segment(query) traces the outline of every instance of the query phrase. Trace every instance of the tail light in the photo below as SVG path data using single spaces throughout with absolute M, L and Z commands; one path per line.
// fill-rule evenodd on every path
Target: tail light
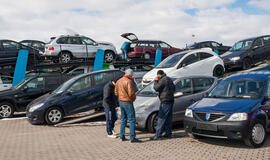
M 54 47 L 49 47 L 48 50 L 54 50 Z
M 135 52 L 137 52 L 137 48 L 135 46 L 134 51 Z

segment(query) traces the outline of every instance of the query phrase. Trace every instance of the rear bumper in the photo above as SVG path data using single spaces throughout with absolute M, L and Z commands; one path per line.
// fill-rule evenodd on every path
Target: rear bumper
M 208 122 L 195 120 L 194 118 L 189 118 L 185 117 L 184 122 L 184 127 L 186 132 L 189 133 L 196 135 L 204 136 L 209 137 L 219 138 L 238 139 L 242 139 L 247 136 L 249 125 L 249 121 L 229 122 L 225 121 L 219 122 Z

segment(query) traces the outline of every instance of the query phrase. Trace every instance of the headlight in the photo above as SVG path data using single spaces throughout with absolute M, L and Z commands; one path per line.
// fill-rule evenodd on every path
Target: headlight
M 35 105 L 30 108 L 29 111 L 30 112 L 32 112 L 44 105 L 44 103 L 40 103 L 40 104 Z
M 248 117 L 247 113 L 235 113 L 231 115 L 227 121 L 243 121 L 248 119 Z
M 229 59 L 232 61 L 236 61 L 240 59 L 240 57 L 234 57 Z
M 185 114 L 186 118 L 187 117 L 193 118 L 193 113 L 191 109 L 186 109 Z

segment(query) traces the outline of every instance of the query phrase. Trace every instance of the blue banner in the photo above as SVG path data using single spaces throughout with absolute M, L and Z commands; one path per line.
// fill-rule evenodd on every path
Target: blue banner
M 104 55 L 104 50 L 98 49 L 96 53 L 94 64 L 93 71 L 98 71 L 103 69 Z
M 28 50 L 24 50 L 23 49 L 19 50 L 19 51 L 16 63 L 15 70 L 13 78 L 13 81 L 12 86 L 14 86 L 20 82 L 25 79 L 25 74 L 27 66 L 28 57 L 29 53 Z
M 156 52 L 155 60 L 155 64 L 154 67 L 155 67 L 161 62 L 162 58 L 162 51 L 159 49 L 157 49 Z

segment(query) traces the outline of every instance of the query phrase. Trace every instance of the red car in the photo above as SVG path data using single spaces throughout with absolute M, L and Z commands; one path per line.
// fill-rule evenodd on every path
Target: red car
M 178 48 L 175 48 L 171 46 L 165 42 L 157 40 L 138 40 L 137 36 L 135 34 L 131 33 L 125 33 L 121 35 L 122 37 L 127 39 L 130 41 L 128 49 L 128 58 L 132 59 L 135 58 L 139 58 L 147 60 L 155 58 L 156 50 L 159 49 L 162 51 L 162 59 L 163 59 L 175 53 L 181 52 L 182 50 Z

